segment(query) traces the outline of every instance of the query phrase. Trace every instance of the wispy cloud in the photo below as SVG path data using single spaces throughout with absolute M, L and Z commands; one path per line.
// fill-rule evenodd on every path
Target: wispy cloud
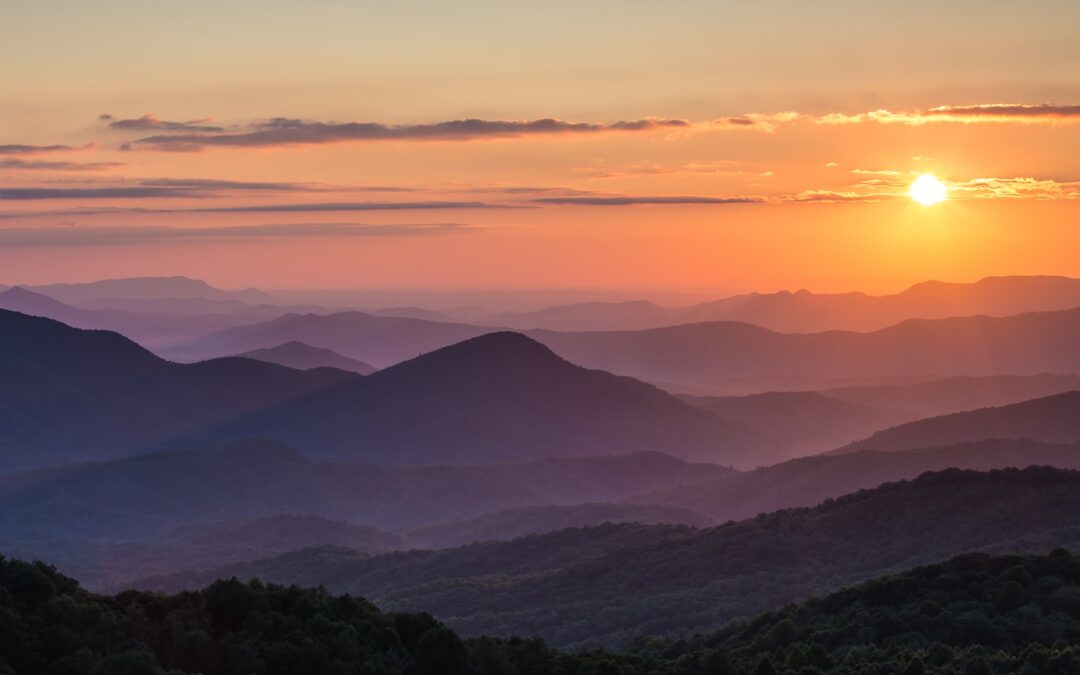
M 255 213 L 325 213 L 344 212 L 465 210 L 531 208 L 525 205 L 497 204 L 474 201 L 405 201 L 401 202 L 326 202 L 214 206 L 194 208 L 101 207 L 38 210 L 0 211 L 0 219 L 7 220 L 19 218 L 50 217 L 65 217 L 130 214 L 177 214 L 228 213 L 232 214 Z M 4 191 L 0 188 L 0 201 Z
M 1015 177 L 1009 178 L 989 177 L 948 184 L 950 195 L 954 198 L 997 199 L 1030 199 L 1047 200 L 1080 199 L 1080 181 L 1059 181 L 1048 179 L 1039 179 L 1031 177 Z
M 29 160 L 14 158 L 0 159 L 0 169 L 29 170 L 81 171 L 99 171 L 124 166 L 122 162 L 89 162 L 85 163 L 57 161 Z
M 128 186 L 124 187 L 80 188 L 59 188 L 37 187 L 0 188 L 0 200 L 59 200 L 132 199 L 174 197 L 196 197 L 201 196 L 196 192 L 178 188 L 143 186 Z
M 110 128 L 122 130 L 137 131 L 202 132 L 219 132 L 224 131 L 223 127 L 209 124 L 210 118 L 187 121 L 171 121 L 163 120 L 149 113 L 137 118 L 119 119 L 109 114 L 103 114 L 99 116 L 99 120 L 107 123 Z
M 474 201 L 455 201 L 434 200 L 428 201 L 380 202 L 325 202 L 228 206 L 220 206 L 169 211 L 162 210 L 158 212 L 243 213 L 255 213 L 324 212 L 374 211 L 411 210 L 515 208 L 513 206 Z
M 841 203 L 878 202 L 901 198 L 905 195 L 892 193 L 863 193 L 855 191 L 807 190 L 791 195 L 780 196 L 772 200 L 781 203 Z
M 892 176 L 898 176 L 901 172 L 895 170 L 879 169 L 860 169 L 856 168 L 851 171 L 852 173 L 862 175 Z
M 93 145 L 77 146 L 63 145 L 59 144 L 49 145 L 13 144 L 0 144 L 0 155 L 18 155 L 37 154 L 55 152 L 65 152 L 83 150 L 93 147 Z
M 498 121 L 475 119 L 456 120 L 427 124 L 390 125 L 366 122 L 331 123 L 288 118 L 275 118 L 254 124 L 239 132 L 221 133 L 161 134 L 138 139 L 122 146 L 126 149 L 143 149 L 165 151 L 192 152 L 211 147 L 267 148 L 272 147 L 368 141 L 402 140 L 423 141 L 460 141 L 490 138 L 510 138 L 551 135 L 588 135 L 617 132 L 641 132 L 687 129 L 692 125 L 685 120 L 652 118 L 608 123 L 569 122 L 552 118 L 516 121 Z
M 612 206 L 644 205 L 721 205 L 762 203 L 765 199 L 758 197 L 717 197 L 695 196 L 644 196 L 621 195 L 617 196 L 550 197 L 533 199 L 534 203 L 561 205 Z
M 332 185 L 320 183 L 294 182 L 277 182 L 184 178 L 158 178 L 139 181 L 139 185 L 177 188 L 210 191 L 233 191 L 306 192 L 367 192 L 394 193 L 417 192 L 417 188 L 398 186 L 372 185 Z
M 0 228 L 0 248 L 9 247 L 118 246 L 175 243 L 236 243 L 267 240 L 340 237 L 411 237 L 470 232 L 481 228 L 471 225 L 456 223 L 389 224 L 378 225 L 355 223 L 287 223 L 239 226 L 195 227 L 147 226 L 103 227 L 68 225 L 32 227 Z
M 831 113 L 815 120 L 821 124 L 854 124 L 869 123 L 919 125 L 941 122 L 964 123 L 1059 123 L 1080 121 L 1080 105 L 991 103 L 959 106 L 940 106 L 927 109 L 896 112 L 884 109 L 855 114 Z
M 742 163 L 729 160 L 710 160 L 697 162 L 665 163 L 645 161 L 614 165 L 601 164 L 597 166 L 575 167 L 574 172 L 590 179 L 611 179 L 641 176 L 710 175 L 715 176 L 725 176 L 754 178 L 759 177 L 770 177 L 774 175 L 774 171 L 743 168 Z
M 779 125 L 797 122 L 805 118 L 802 114 L 792 111 L 786 111 L 777 113 L 747 113 L 742 115 L 725 117 L 712 120 L 701 126 L 710 129 L 750 129 L 771 132 L 775 130 Z

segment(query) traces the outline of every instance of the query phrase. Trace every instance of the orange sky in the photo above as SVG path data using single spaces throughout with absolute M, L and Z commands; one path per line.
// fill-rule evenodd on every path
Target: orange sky
M 188 274 L 225 286 L 372 288 L 578 288 L 633 294 L 789 289 L 893 291 L 925 278 L 968 280 L 992 274 L 1080 274 L 1080 47 L 1077 3 L 875 3 L 770 1 L 744 6 L 691 2 L 664 9 L 652 3 L 552 3 L 526 9 L 514 3 L 364 3 L 190 3 L 166 13 L 158 3 L 45 1 L 0 6 L 0 60 L 9 65 L 0 97 L 0 283 L 66 281 L 140 274 Z M 905 196 L 912 179 L 931 172 L 951 187 L 947 202 L 924 208 Z

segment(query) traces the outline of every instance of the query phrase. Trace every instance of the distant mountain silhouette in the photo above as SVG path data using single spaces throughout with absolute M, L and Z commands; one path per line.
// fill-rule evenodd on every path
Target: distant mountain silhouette
M 1035 311 L 1063 310 L 1080 306 L 1080 279 L 1049 276 L 986 277 L 973 283 L 922 282 L 898 294 L 877 296 L 860 293 L 817 294 L 808 291 L 744 294 L 684 307 L 662 307 L 646 301 L 578 303 L 525 312 L 507 312 L 491 314 L 475 320 L 480 323 L 524 330 L 541 329 L 565 331 L 616 330 L 637 330 L 681 324 L 720 321 L 735 321 L 749 323 L 780 332 L 816 332 L 832 330 L 872 331 L 913 318 L 933 319 L 981 314 L 1003 316 Z
M 657 450 L 692 460 L 754 466 L 765 441 L 752 432 L 685 403 L 646 383 L 577 366 L 556 356 L 548 348 L 520 334 L 504 332 L 481 336 L 435 351 L 324 392 L 269 409 L 219 427 L 209 437 L 219 441 L 255 436 L 271 437 L 302 449 L 312 457 L 388 464 L 471 463 L 518 461 L 554 456 L 569 457 Z
M 507 540 L 574 527 L 587 527 L 610 523 L 666 524 L 705 527 L 715 524 L 711 517 L 681 507 L 640 504 L 587 503 L 567 506 L 530 506 L 487 514 L 473 518 L 422 527 L 406 532 L 409 540 L 426 548 L 451 548 L 475 542 Z
M 423 607 L 465 635 L 540 635 L 556 646 L 618 645 L 638 635 L 686 636 L 737 617 L 751 615 L 887 573 L 973 551 L 1046 551 L 1080 544 L 1075 514 L 1080 510 L 1080 472 L 1034 467 L 986 472 L 947 470 L 845 496 L 810 509 L 792 509 L 707 529 L 673 529 L 669 526 L 617 525 L 565 530 L 508 541 L 469 545 L 455 549 L 390 554 L 369 558 L 341 550 L 304 550 L 261 561 L 139 582 L 138 587 L 165 590 L 201 587 L 214 578 L 234 576 L 313 586 L 362 595 L 393 611 Z
M 161 352 L 168 357 L 185 362 L 273 347 L 286 342 L 299 341 L 311 346 L 329 349 L 342 355 L 380 367 L 385 367 L 458 342 L 491 332 L 491 328 L 404 317 L 380 316 L 354 311 L 326 314 L 287 314 L 269 321 L 227 329 L 198 338 L 190 342 Z
M 773 389 L 818 389 L 856 382 L 873 384 L 900 379 L 910 382 L 954 376 L 976 376 L 1005 374 L 1080 373 L 1080 355 L 1068 337 L 1080 331 L 1080 309 L 995 318 L 979 316 L 929 320 L 912 320 L 869 333 L 834 331 L 806 334 L 778 333 L 745 323 L 719 322 L 680 325 L 648 330 L 567 332 L 536 330 L 526 333 L 573 363 L 625 375 L 675 388 L 750 393 Z M 270 347 L 297 340 L 381 367 L 490 332 L 482 326 L 380 316 L 355 311 L 326 315 L 286 315 L 271 321 L 224 330 L 161 352 L 178 360 L 194 360 Z
M 257 557 L 254 551 L 274 545 L 266 529 L 230 537 L 227 532 L 237 524 L 290 513 L 399 531 L 526 506 L 571 505 L 601 501 L 614 502 L 632 495 L 733 473 L 715 465 L 689 464 L 658 453 L 481 466 L 392 468 L 361 464 L 320 464 L 309 461 L 291 448 L 266 441 L 250 441 L 217 450 L 165 453 L 0 476 L 0 543 L 9 554 L 46 558 L 84 577 L 93 586 L 100 587 L 107 581 L 147 574 L 146 565 L 160 571 L 196 565 L 191 556 L 209 557 L 217 544 L 219 552 L 241 560 Z M 320 527 L 310 530 L 314 538 L 300 541 L 301 534 L 282 535 L 282 542 L 295 541 L 297 546 L 344 543 L 338 536 L 314 535 L 339 531 Z M 236 542 L 264 540 L 244 555 Z M 169 563 L 170 553 L 181 547 L 194 547 Z M 398 546 L 387 539 L 369 539 L 393 547 Z
M 820 392 L 828 397 L 865 405 L 907 412 L 919 417 L 930 417 L 979 408 L 1000 406 L 1080 389 L 1080 375 L 1040 374 L 1027 376 L 1005 375 L 974 377 L 955 377 L 903 385 L 877 386 L 852 386 L 827 389 Z
M 814 383 L 847 378 L 975 376 L 1005 374 L 1080 373 L 1080 350 L 1076 349 L 1074 336 L 1080 335 L 1080 309 L 995 318 L 980 316 L 930 320 L 911 320 L 871 333 L 835 331 L 807 334 L 778 333 L 744 323 L 703 323 L 639 331 L 605 331 L 566 333 L 534 330 L 528 334 L 571 361 L 649 381 L 705 387 L 743 383 L 748 389 L 767 381 L 775 389 L 777 380 L 794 383 L 804 390 Z
M 817 392 L 768 392 L 741 397 L 689 396 L 680 397 L 687 402 L 715 413 L 727 420 L 753 430 L 769 439 L 769 450 L 761 454 L 762 464 L 823 452 L 887 427 L 914 419 L 917 415 L 912 413 L 873 407 L 859 403 L 854 399 L 847 401 L 836 399 Z
M 13 287 L 0 293 L 0 309 L 53 319 L 77 328 L 114 330 L 146 346 L 155 348 L 183 341 L 231 326 L 242 325 L 283 314 L 288 310 L 266 306 L 258 307 L 242 305 L 240 310 L 193 313 L 189 311 L 165 312 L 159 310 L 178 303 L 205 302 L 229 302 L 194 299 L 171 301 L 155 299 L 140 299 L 122 302 L 109 302 L 105 307 L 74 306 L 66 304 L 47 295 L 20 287 Z M 115 307 L 126 303 L 135 305 L 138 309 Z
M 1051 443 L 1080 443 L 1080 390 L 1064 393 L 999 407 L 986 408 L 920 420 L 884 430 L 840 448 L 837 452 L 845 452 L 862 449 L 885 450 L 904 450 L 935 444 L 952 444 L 991 438 L 1026 439 Z
M 238 356 L 273 363 L 300 370 L 309 370 L 315 368 L 328 367 L 355 372 L 362 375 L 367 375 L 375 371 L 374 367 L 366 363 L 340 355 L 329 349 L 314 347 L 298 341 L 293 341 L 269 348 L 254 350 L 236 355 Z
M 712 516 L 719 521 L 743 519 L 779 509 L 810 506 L 863 489 L 875 488 L 884 483 L 912 479 L 928 471 L 938 471 L 950 468 L 984 470 L 1045 465 L 1068 469 L 1080 469 L 1080 444 L 1050 444 L 1021 440 L 991 439 L 958 444 L 888 452 L 866 450 L 801 458 L 747 472 L 635 496 L 627 499 L 630 503 L 664 504 L 686 508 Z
M 82 283 L 58 283 L 30 287 L 31 289 L 48 295 L 66 303 L 78 303 L 101 298 L 117 298 L 140 299 L 173 298 L 233 299 L 253 303 L 270 301 L 270 296 L 255 289 L 248 289 L 241 291 L 228 291 L 216 288 L 202 280 L 181 276 L 173 277 L 138 277 L 111 279 Z
M 641 300 L 618 302 L 588 302 L 557 306 L 526 312 L 503 312 L 487 314 L 476 321 L 487 325 L 504 326 L 525 330 L 532 329 L 547 329 L 564 331 L 587 330 L 609 330 L 613 329 L 630 330 L 648 328 L 686 322 L 680 319 L 684 310 L 661 307 L 651 302 Z
M 642 382 L 572 365 L 522 334 L 493 333 L 443 349 L 363 378 L 334 369 L 299 371 L 249 359 L 225 358 L 185 365 L 165 362 L 118 335 L 81 332 L 47 320 L 6 312 L 0 316 L 13 330 L 0 330 L 0 352 L 13 359 L 13 372 L 32 389 L 43 387 L 55 400 L 0 410 L 13 424 L 0 430 L 0 467 L 37 466 L 68 461 L 110 458 L 148 449 L 181 449 L 253 437 L 273 438 L 296 446 L 312 457 L 387 464 L 499 462 L 659 450 L 687 458 L 725 463 L 752 463 L 761 438 Z M 36 373 L 50 369 L 64 379 L 80 375 L 63 364 L 76 361 L 92 369 L 82 384 L 94 388 L 92 396 L 70 388 L 53 390 Z M 22 388 L 5 388 L 0 382 L 0 395 L 19 403 L 24 396 Z M 66 337 L 64 345 L 53 345 L 47 337 L 56 332 Z
M 115 332 L 79 330 L 48 319 L 0 310 L 0 403 L 0 470 L 115 457 L 135 452 L 146 446 L 252 411 L 359 377 L 334 369 L 299 371 L 248 359 L 221 359 L 189 365 L 169 363 Z
M 112 332 L 80 330 L 56 321 L 11 311 L 0 310 L 0 388 L 0 402 L 11 405 L 61 397 L 66 395 L 107 393 L 111 388 L 168 370 L 171 365 L 130 340 Z M 45 302 L 19 289 L 6 291 L 24 304 Z M 8 414 L 10 409 L 2 408 L 0 416 Z M 0 425 L 0 438 L 4 433 L 4 425 Z
M 40 538 L 27 548 L 21 549 L 18 540 L 5 542 L 7 552 L 23 552 L 32 557 L 49 553 L 68 570 L 82 574 L 97 588 L 122 587 L 132 578 L 133 569 L 147 575 L 174 573 L 186 569 L 203 569 L 285 553 L 292 550 L 314 546 L 346 547 L 361 554 L 378 554 L 410 547 L 404 538 L 375 528 L 310 515 L 275 514 L 266 516 L 184 526 L 157 536 L 125 541 L 108 538 L 84 539 L 75 536 L 64 539 L 57 537 L 45 547 Z

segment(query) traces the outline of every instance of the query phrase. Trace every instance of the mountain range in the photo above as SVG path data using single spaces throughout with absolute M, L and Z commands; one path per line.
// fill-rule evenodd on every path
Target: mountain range
M 785 508 L 813 506 L 860 490 L 875 488 L 885 483 L 912 479 L 926 472 L 956 468 L 981 471 L 1042 465 L 1080 470 L 1080 442 L 1052 444 L 1026 440 L 986 439 L 977 441 L 889 452 L 864 450 L 804 457 L 749 471 L 629 497 L 626 502 L 680 507 L 708 515 L 719 521 L 738 520 Z
M 710 322 L 631 331 L 613 330 L 581 332 L 527 331 L 528 335 L 574 363 L 638 378 L 683 392 L 756 393 L 771 389 L 801 390 L 867 384 L 923 382 L 952 376 L 1033 375 L 1044 373 L 1080 374 L 1080 357 L 1069 338 L 1080 330 L 1080 308 L 1001 317 L 973 316 L 928 320 L 912 320 L 868 333 L 835 330 L 817 333 L 780 333 L 742 322 Z M 491 331 L 483 326 L 347 312 L 326 315 L 290 314 L 262 323 L 227 329 L 160 352 L 171 359 L 187 361 L 238 353 L 299 341 L 382 367 Z
M 364 557 L 345 549 L 307 549 L 270 559 L 137 582 L 136 587 L 163 590 L 201 587 L 211 580 L 234 576 L 305 585 L 323 585 L 334 591 L 361 594 L 397 611 L 423 607 L 466 635 L 538 635 L 559 646 L 577 647 L 620 644 L 637 635 L 685 636 L 736 617 L 753 614 L 876 576 L 970 551 L 1041 551 L 1080 544 L 1080 531 L 1073 517 L 1080 505 L 1080 472 L 1035 467 L 986 472 L 948 470 L 846 496 L 813 508 L 786 510 L 703 530 L 657 525 L 608 525 L 438 551 L 419 551 Z
M 363 378 L 334 368 L 299 371 L 246 358 L 226 358 L 186 365 L 164 361 L 117 334 L 77 330 L 49 320 L 0 310 L 0 365 L 8 374 L 0 388 L 0 399 L 12 402 L 0 410 L 7 423 L 0 428 L 0 466 L 6 469 L 117 457 L 154 448 L 182 449 L 253 437 L 268 437 L 295 445 L 310 457 L 391 464 L 436 464 L 526 460 L 557 456 L 583 456 L 660 450 L 688 458 L 725 463 L 752 462 L 758 441 L 753 433 L 641 382 L 569 364 L 532 340 L 518 334 L 496 333 L 457 344 Z
M 368 375 L 375 371 L 374 367 L 366 363 L 340 355 L 328 349 L 310 346 L 301 342 L 293 341 L 272 347 L 245 352 L 237 356 L 268 362 L 299 370 L 307 370 L 326 367 L 349 371 L 364 375 Z
M 591 302 L 557 306 L 532 311 L 495 313 L 463 320 L 521 330 L 540 329 L 563 331 L 638 330 L 681 324 L 723 321 L 748 323 L 779 332 L 821 332 L 831 330 L 874 331 L 913 318 L 932 319 L 975 315 L 1006 316 L 1035 311 L 1059 310 L 1080 307 L 1080 279 L 1052 276 L 1012 276 L 1008 277 L 988 277 L 972 283 L 921 282 L 897 294 L 875 296 L 863 293 L 818 294 L 806 290 L 745 294 L 683 307 L 663 307 L 647 301 Z

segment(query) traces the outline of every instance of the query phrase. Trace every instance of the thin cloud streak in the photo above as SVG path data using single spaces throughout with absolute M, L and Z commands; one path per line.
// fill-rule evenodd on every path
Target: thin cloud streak
M 198 193 L 190 190 L 162 187 L 140 186 L 128 187 L 84 188 L 43 188 L 39 187 L 19 188 L 0 188 L 0 201 L 11 200 L 57 200 L 80 199 L 131 199 L 177 197 L 200 197 Z
M 107 123 L 110 128 L 122 130 L 138 131 L 215 132 L 225 131 L 223 127 L 207 124 L 212 120 L 208 118 L 181 122 L 163 120 L 149 113 L 137 118 L 118 119 L 109 114 L 101 114 L 98 119 Z
M 143 214 L 227 213 L 232 214 L 255 213 L 298 213 L 435 210 L 504 209 L 533 208 L 526 205 L 508 204 L 495 204 L 471 201 L 415 201 L 411 202 L 323 202 L 280 204 L 264 204 L 197 208 L 149 208 L 145 207 L 129 208 L 120 207 L 55 209 L 32 211 L 0 211 L 0 219 L 27 218 L 49 216 L 69 217 L 82 216 Z M 0 190 L 0 200 L 4 191 Z
M 1022 123 L 1026 124 L 1045 123 L 1063 123 L 1080 121 L 1080 105 L 1036 104 L 1011 104 L 993 103 L 961 106 L 942 106 L 921 110 L 896 112 L 884 109 L 851 115 L 840 113 L 832 113 L 818 118 L 816 123 L 837 125 L 871 123 L 888 124 L 902 124 L 916 126 L 930 123 L 945 122 L 970 124 L 981 123 Z
M 534 203 L 558 205 L 613 206 L 649 205 L 723 205 L 763 203 L 766 199 L 758 197 L 712 197 L 690 196 L 610 196 L 606 197 L 557 197 L 539 198 L 530 200 Z
M 81 171 L 100 171 L 123 166 L 123 162 L 91 162 L 87 163 L 55 161 L 27 160 L 10 158 L 0 160 L 0 169 L 29 170 Z
M 51 145 L 9 144 L 0 144 L 0 155 L 21 155 L 84 150 L 94 146 L 92 144 L 83 146 L 74 146 L 57 144 Z
M 286 223 L 242 226 L 226 226 L 193 228 L 162 226 L 105 227 L 67 225 L 63 226 L 0 228 L 0 248 L 124 246 L 175 243 L 238 243 L 262 240 L 340 237 L 416 237 L 471 232 L 482 228 L 472 225 L 457 223 L 390 224 L 376 225 L 357 223 Z
M 651 118 L 602 124 L 569 122 L 552 118 L 518 121 L 499 121 L 467 119 L 425 124 L 390 125 L 364 122 L 330 123 L 288 118 L 276 118 L 254 124 L 244 131 L 232 133 L 161 134 L 145 137 L 125 144 L 120 148 L 128 150 L 140 149 L 179 152 L 194 152 L 211 147 L 258 148 L 370 141 L 462 141 L 492 138 L 517 138 L 531 136 L 551 136 L 592 135 L 616 132 L 642 132 L 687 129 L 692 125 L 686 120 Z

